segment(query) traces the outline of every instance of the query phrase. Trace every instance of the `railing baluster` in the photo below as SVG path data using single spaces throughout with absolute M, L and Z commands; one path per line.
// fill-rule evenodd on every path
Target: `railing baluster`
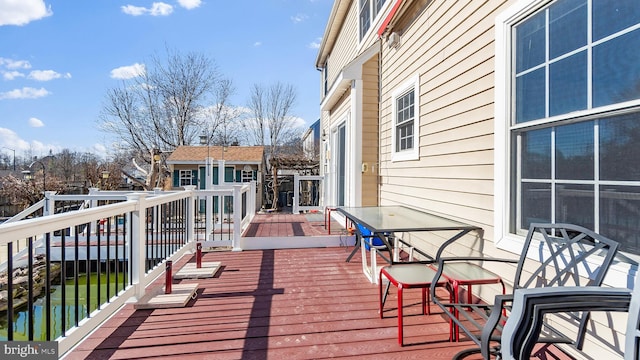
M 78 326 L 79 322 L 79 276 L 79 240 L 80 226 L 75 226 L 74 247 L 74 318 L 75 326 Z
M 90 252 L 91 232 L 91 222 L 87 223 L 86 242 L 86 261 L 85 265 L 86 285 L 86 317 L 89 318 L 91 311 L 91 292 L 90 288 L 91 282 L 90 272 L 91 266 Z
M 13 297 L 13 271 L 14 273 L 13 264 L 13 241 L 9 241 L 7 244 L 7 288 L 8 292 L 7 301 L 7 341 L 13 341 L 14 326 L 13 321 L 14 323 L 13 308 L 14 304 Z
M 127 260 L 128 275 L 128 279 L 129 285 L 133 285 L 133 267 L 131 263 L 133 256 L 133 245 L 131 240 L 133 232 L 133 227 L 132 214 L 128 212 L 127 217 L 128 221 L 127 222 L 129 225 L 129 233 L 128 231 L 130 241 L 129 242 L 128 247 L 129 245 L 129 256 Z M 139 241 L 144 241 L 143 239 L 139 239 Z
M 106 223 L 106 244 L 107 248 L 106 261 L 106 303 L 110 302 L 110 297 L 111 299 L 110 292 L 111 273 L 110 250 L 111 225 L 111 217 L 108 217 Z
M 119 282 L 119 269 L 120 265 L 119 254 L 119 233 L 118 229 L 119 221 L 119 215 L 114 216 L 115 228 L 115 235 L 114 239 L 115 243 L 115 279 L 114 286 L 115 294 L 116 296 L 119 292 L 118 288 Z
M 33 298 L 34 294 L 33 293 L 34 282 L 33 275 L 34 256 L 33 249 L 33 237 L 29 237 L 28 240 L 28 304 L 28 340 L 33 342 L 34 338 L 34 319 Z
M 51 233 L 47 232 L 45 235 L 45 287 L 45 320 L 46 328 L 45 333 L 46 333 L 45 337 L 46 341 L 51 341 L 51 269 L 51 250 L 50 252 L 51 244 Z
M 171 224 L 169 220 L 166 220 L 168 215 L 170 219 L 170 214 L 168 214 L 169 207 L 168 208 L 167 204 L 162 204 L 162 210 L 163 214 L 165 214 L 164 218 L 165 220 L 163 224 L 163 229 L 161 234 L 162 244 L 162 255 L 163 259 L 166 259 L 169 253 L 169 251 L 167 248 L 168 243 L 167 238 L 167 233 Z M 166 222 L 169 221 L 169 223 Z
M 66 233 L 67 229 L 62 230 L 61 237 L 61 276 L 61 311 L 61 336 L 66 336 L 66 299 Z
M 102 303 L 101 298 L 101 247 L 102 235 L 104 232 L 104 222 L 102 218 L 96 222 L 97 228 L 97 247 L 96 268 L 97 272 L 96 280 L 97 286 L 96 290 L 96 294 L 97 302 L 96 303 L 97 309 L 100 309 Z

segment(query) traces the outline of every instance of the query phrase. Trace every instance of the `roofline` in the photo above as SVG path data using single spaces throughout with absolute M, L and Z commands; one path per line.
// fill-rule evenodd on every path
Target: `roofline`
M 332 8 L 323 36 L 316 60 L 315 64 L 316 68 L 320 68 L 324 67 L 324 61 L 335 41 L 335 37 L 339 34 L 339 30 L 343 23 L 348 13 L 348 8 L 353 0 L 336 0 Z M 339 18 L 338 15 L 342 15 Z

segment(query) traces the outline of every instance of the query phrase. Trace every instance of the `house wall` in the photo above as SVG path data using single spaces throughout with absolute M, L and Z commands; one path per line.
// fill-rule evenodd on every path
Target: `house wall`
M 327 59 L 327 63 L 329 84 L 330 89 L 347 63 L 356 57 L 358 45 L 358 29 L 357 6 L 358 1 L 351 1 L 347 17 L 346 17 L 335 43 Z
M 421 8 L 408 10 L 404 14 L 418 14 L 398 21 L 393 30 L 401 35 L 398 47 L 381 46 L 380 157 L 380 205 L 402 204 L 440 214 L 482 227 L 484 235 L 474 234 L 464 239 L 452 249 L 452 254 L 461 256 L 482 253 L 489 256 L 515 258 L 519 255 L 496 248 L 494 234 L 494 103 L 495 36 L 494 29 L 496 16 L 518 1 L 491 0 L 487 1 L 415 1 Z M 419 77 L 419 142 L 419 160 L 391 161 L 393 128 L 392 92 L 415 76 Z M 599 339 L 591 341 L 593 335 L 588 335 L 585 350 L 597 356 L 620 356 L 612 349 L 621 328 L 610 331 L 612 318 L 594 316 Z M 400 236 L 433 254 L 447 234 L 414 234 L 400 234 Z M 513 274 L 514 268 L 504 266 L 490 269 L 497 273 Z M 492 299 L 495 292 L 481 290 L 477 295 Z M 603 344 L 603 339 L 611 344 Z
M 379 144 L 378 140 L 379 136 L 379 85 L 378 56 L 376 55 L 364 64 L 363 71 L 363 105 L 362 114 L 363 118 L 362 133 L 362 185 L 361 200 L 362 206 L 374 206 L 378 205 L 378 164 Z
M 415 11 L 407 10 L 406 14 L 419 13 L 416 17 L 405 22 L 405 27 L 393 29 L 401 35 L 398 47 L 381 46 L 381 142 L 380 147 L 381 205 L 407 204 L 468 222 L 484 229 L 484 241 L 491 242 L 493 238 L 493 95 L 494 21 L 496 13 L 506 4 L 503 0 L 482 2 L 457 2 L 431 1 L 425 8 L 423 2 L 416 2 L 423 7 Z M 393 135 L 392 104 L 392 92 L 410 79 L 419 76 L 419 101 L 419 160 L 391 162 L 391 139 Z M 489 252 L 497 251 L 492 247 Z

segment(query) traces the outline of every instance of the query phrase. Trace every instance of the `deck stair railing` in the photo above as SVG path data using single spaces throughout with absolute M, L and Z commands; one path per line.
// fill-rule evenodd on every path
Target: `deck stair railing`
M 85 201 L 93 207 L 0 224 L 0 252 L 5 260 L 0 265 L 0 319 L 0 340 L 58 341 L 60 354 L 64 354 L 124 304 L 141 298 L 149 284 L 163 274 L 165 261 L 175 261 L 194 250 L 196 241 L 204 238 L 204 234 L 198 234 L 195 227 L 198 198 L 206 194 L 191 187 L 185 191 L 167 192 L 162 191 L 129 193 L 95 191 L 89 195 L 49 195 L 50 206 L 60 201 Z M 245 184 L 222 190 L 217 194 L 231 196 L 234 210 L 230 225 L 233 232 L 229 243 L 233 246 L 238 245 L 242 229 L 248 225 L 255 212 L 255 185 Z M 22 244 L 23 248 L 16 252 L 17 244 Z

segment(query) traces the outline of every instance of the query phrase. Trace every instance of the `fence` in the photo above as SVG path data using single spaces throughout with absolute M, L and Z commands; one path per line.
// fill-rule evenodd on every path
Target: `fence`
M 201 240 L 208 246 L 230 246 L 237 250 L 242 231 L 250 222 L 255 212 L 255 183 L 221 188 L 216 190 L 198 191 L 192 188 L 177 192 L 163 192 L 133 193 L 93 191 L 88 195 L 58 195 L 48 193 L 44 202 L 31 210 L 38 212 L 42 207 L 44 216 L 30 219 L 13 220 L 0 225 L 0 252 L 5 260 L 0 265 L 0 306 L 5 308 L 6 322 L 1 322 L 4 340 L 57 340 L 62 355 L 131 298 L 141 299 L 146 287 L 164 271 L 164 263 L 168 260 L 174 261 L 193 250 L 195 242 Z M 205 213 L 205 222 L 213 224 L 211 232 L 196 228 L 196 217 L 200 215 L 200 199 L 227 197 L 231 206 L 218 212 L 228 219 L 220 222 L 217 227 L 229 229 L 227 241 L 208 236 L 216 228 L 212 212 Z M 80 209 L 56 213 L 56 204 L 78 202 Z M 23 218 L 29 215 L 22 213 Z

